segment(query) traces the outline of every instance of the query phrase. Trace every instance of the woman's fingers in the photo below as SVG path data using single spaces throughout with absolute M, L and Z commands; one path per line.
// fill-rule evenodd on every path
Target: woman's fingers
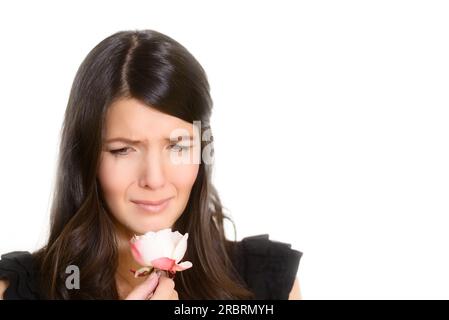
M 155 289 L 158 285 L 160 275 L 156 272 L 153 272 L 145 281 L 133 289 L 128 295 L 125 300 L 145 300 L 153 293 Z
M 160 278 L 156 289 L 153 293 L 150 300 L 179 300 L 178 294 L 176 290 L 174 289 L 175 285 L 174 281 L 170 278 L 163 274 Z
M 170 278 L 164 273 L 160 274 L 154 271 L 143 283 L 133 289 L 126 298 L 126 300 L 143 300 L 147 299 L 154 300 L 180 300 L 177 292 L 175 289 L 175 285 L 174 280 Z

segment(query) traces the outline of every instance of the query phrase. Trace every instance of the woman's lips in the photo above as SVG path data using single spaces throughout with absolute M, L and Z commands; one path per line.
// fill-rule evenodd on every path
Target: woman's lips
M 148 212 L 155 213 L 161 212 L 161 211 L 165 210 L 169 203 L 172 198 L 168 198 L 168 199 L 161 201 L 156 202 L 144 201 L 131 201 L 134 203 L 140 208 Z

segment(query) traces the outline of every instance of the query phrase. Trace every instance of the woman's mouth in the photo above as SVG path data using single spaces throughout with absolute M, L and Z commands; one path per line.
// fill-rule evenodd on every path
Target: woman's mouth
M 166 209 L 169 204 L 169 203 L 172 198 L 170 198 L 160 201 L 139 201 L 141 200 L 131 201 L 134 203 L 140 208 L 147 212 L 153 213 L 157 213 L 162 211 Z

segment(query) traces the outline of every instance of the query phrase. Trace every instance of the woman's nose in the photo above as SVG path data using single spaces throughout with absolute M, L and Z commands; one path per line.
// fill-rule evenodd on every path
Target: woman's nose
M 144 188 L 158 189 L 164 186 L 165 182 L 165 178 L 163 162 L 162 163 L 161 158 L 157 153 L 153 152 L 148 154 L 143 164 L 141 172 L 140 181 L 140 186 Z

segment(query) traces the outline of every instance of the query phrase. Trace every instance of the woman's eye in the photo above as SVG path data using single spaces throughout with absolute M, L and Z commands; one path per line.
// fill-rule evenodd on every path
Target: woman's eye
M 190 146 L 183 146 L 176 144 L 172 144 L 174 145 L 170 145 L 170 149 L 171 149 L 176 152 L 180 152 L 186 150 L 190 148 Z
M 110 150 L 110 153 L 114 155 L 125 155 L 122 153 L 126 150 L 131 149 L 128 147 L 124 147 L 124 148 L 112 150 Z

